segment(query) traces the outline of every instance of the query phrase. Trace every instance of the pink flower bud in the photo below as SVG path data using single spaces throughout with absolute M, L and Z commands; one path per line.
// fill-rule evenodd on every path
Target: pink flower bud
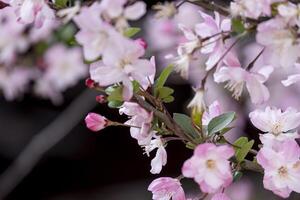
M 85 82 L 85 85 L 89 88 L 94 88 L 95 87 L 95 83 L 92 79 L 88 78 L 87 78 Z
M 144 40 L 145 39 L 139 38 L 135 40 L 135 42 L 142 46 L 145 50 L 146 49 L 148 45 L 146 41 Z
M 96 97 L 96 101 L 102 104 L 107 102 L 107 99 L 105 95 L 97 95 Z
M 105 117 L 95 113 L 90 113 L 86 116 L 85 121 L 86 125 L 90 130 L 95 132 L 99 131 L 103 129 L 108 126 L 108 121 Z

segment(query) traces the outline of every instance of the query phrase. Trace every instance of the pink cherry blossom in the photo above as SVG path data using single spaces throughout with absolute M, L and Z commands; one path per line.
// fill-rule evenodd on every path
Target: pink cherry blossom
M 107 126 L 108 122 L 106 118 L 98 114 L 94 113 L 90 113 L 86 116 L 85 121 L 86 125 L 90 130 L 95 132 L 99 131 L 103 129 Z
M 69 87 L 73 86 L 81 79 L 87 76 L 88 68 L 82 61 L 82 56 L 81 52 L 79 48 L 67 48 L 62 45 L 55 45 L 48 50 L 45 55 L 45 60 L 47 67 L 46 72 L 43 77 L 45 81 L 49 81 L 54 88 L 59 91 L 64 91 Z
M 218 12 L 215 12 L 215 19 L 208 15 L 203 12 L 199 11 L 204 21 L 201 23 L 196 25 L 195 28 L 196 33 L 202 38 L 206 38 L 220 33 L 222 32 L 226 32 L 230 31 L 231 27 L 231 23 L 230 19 L 223 19 L 222 21 Z M 224 45 L 222 39 L 221 34 L 220 35 L 213 37 L 212 37 L 202 44 L 201 52 L 204 54 L 209 54 L 209 57 L 206 63 L 206 70 L 209 70 L 216 65 L 219 60 L 224 52 Z
M 266 107 L 265 110 L 255 110 L 249 114 L 250 119 L 253 125 L 265 133 L 260 135 L 260 139 L 266 148 L 267 147 L 272 148 L 277 151 L 281 147 L 280 145 L 287 140 L 291 140 L 295 142 L 294 139 L 299 137 L 298 132 L 293 130 L 300 125 L 300 113 L 296 110 L 292 108 L 288 108 L 287 110 L 283 112 L 279 109 L 268 107 Z
M 294 191 L 300 193 L 300 184 L 299 180 L 300 176 L 300 159 L 299 161 L 300 153 L 300 149 L 297 143 L 291 141 L 287 141 L 281 144 L 280 151 L 275 151 L 272 149 L 267 147 L 263 147 L 259 152 L 257 156 L 257 161 L 264 169 L 264 178 L 263 182 L 265 188 L 272 191 L 276 194 L 284 198 L 288 198 L 291 192 Z
M 234 150 L 230 147 L 225 145 L 221 146 L 217 146 L 211 143 L 205 143 L 197 146 L 194 151 L 194 155 L 184 163 L 182 170 L 182 174 L 186 177 L 193 178 L 199 185 L 202 192 L 209 193 L 214 193 L 223 187 L 227 187 L 232 181 L 232 175 L 231 171 L 230 162 L 227 160 L 234 155 Z
M 256 36 L 256 39 L 258 43 L 266 47 L 264 54 L 265 61 L 275 66 L 288 67 L 293 66 L 299 56 L 298 52 L 300 51 L 300 45 L 292 31 L 289 28 L 287 22 L 282 18 L 278 17 L 269 20 L 258 25 L 257 30 L 258 32 Z
M 241 96 L 245 85 L 250 95 L 252 103 L 256 104 L 260 104 L 268 100 L 270 95 L 268 89 L 264 84 L 267 80 L 269 76 L 273 71 L 273 66 L 265 66 L 261 67 L 258 71 L 248 71 L 241 67 L 241 65 L 237 58 L 230 54 L 228 54 L 227 58 L 224 59 L 225 66 L 220 67 L 220 68 L 214 75 L 214 79 L 216 83 L 228 82 L 224 87 L 233 92 L 233 97 L 237 99 Z
M 233 2 L 231 2 L 230 7 L 232 15 L 235 16 L 239 15 L 239 16 L 251 18 L 256 19 L 262 16 L 270 16 L 271 14 L 271 4 L 273 3 L 283 1 L 281 0 L 236 0 Z
M 203 113 L 202 120 L 202 125 L 208 125 L 211 119 L 213 119 L 213 118 L 218 116 L 222 114 L 222 110 L 221 106 L 218 101 L 214 101 L 210 106 L 209 104 L 208 110 L 207 110 Z
M 230 200 L 230 198 L 224 193 L 218 193 L 214 195 L 211 200 Z
M 103 0 L 100 5 L 101 7 L 102 15 L 109 21 L 114 21 L 115 25 L 117 29 L 121 30 L 129 26 L 127 20 L 137 20 L 143 16 L 146 12 L 146 5 L 143 1 L 138 1 L 130 5 L 126 6 L 125 5 L 127 2 L 127 0 L 113 0 L 115 1 L 107 0 Z
M 282 16 L 286 21 L 288 23 L 293 26 L 293 25 L 297 25 L 299 28 L 300 22 L 300 17 L 299 15 L 300 7 L 299 3 L 298 5 L 288 2 L 286 4 L 282 4 L 278 5 L 277 9 L 280 16 Z
M 137 140 L 139 145 L 146 145 L 150 144 L 153 135 L 153 131 L 151 131 L 152 113 L 148 112 L 136 103 L 132 102 L 124 102 L 122 106 L 119 110 L 120 114 L 125 114 L 131 118 L 129 120 L 125 122 L 125 124 L 132 126 L 135 126 L 130 128 L 130 130 L 131 136 Z
M 12 7 L 6 7 L 2 9 L 1 8 L 0 17 L 0 27 L 1 25 L 0 34 L 0 63 L 6 65 L 10 64 L 15 60 L 16 56 L 17 53 L 21 53 L 27 50 L 28 46 L 28 42 L 23 33 L 26 27 L 23 25 L 17 22 L 17 18 Z
M 131 81 L 136 80 L 146 90 L 150 84 L 151 80 L 154 76 L 155 72 L 155 65 L 149 60 L 140 58 L 144 53 L 144 48 L 139 45 L 133 41 L 126 38 L 115 38 L 115 42 L 119 45 L 117 46 L 106 49 L 107 55 L 103 57 L 102 61 L 91 64 L 90 72 L 91 78 L 101 86 L 108 86 L 116 83 L 123 82 L 123 99 L 127 101 L 132 97 L 133 93 L 133 87 Z
M 16 68 L 10 69 L 0 68 L 0 90 L 2 90 L 2 92 L 6 100 L 10 101 L 15 99 L 21 97 L 28 87 L 30 82 L 34 77 L 35 75 L 34 70 L 25 67 L 17 66 Z
M 157 149 L 155 157 L 151 160 L 151 168 L 150 172 L 153 174 L 159 174 L 161 171 L 163 166 L 165 166 L 167 162 L 167 153 L 165 149 L 165 145 L 162 139 L 158 136 L 154 136 L 154 139 L 151 140 L 150 143 L 144 146 L 145 153 L 149 156 L 151 151 L 152 152 L 155 149 Z
M 178 179 L 167 177 L 163 177 L 155 179 L 149 186 L 147 189 L 153 193 L 152 199 L 155 200 L 184 200 L 186 199 L 185 194 L 182 187 L 180 182 Z
M 34 23 L 37 28 L 41 28 L 43 24 L 46 19 L 54 19 L 55 17 L 54 11 L 50 8 L 48 4 L 48 0 L 6 0 L 6 2 L 10 4 L 16 11 L 18 18 L 18 19 L 21 23 L 28 24 Z
M 91 61 L 95 60 L 104 54 L 105 54 L 105 50 L 113 44 L 114 37 L 121 37 L 121 35 L 115 31 L 113 27 L 109 24 L 101 19 L 100 13 L 101 9 L 100 3 L 96 2 L 89 7 L 82 7 L 80 13 L 73 18 L 74 21 L 79 28 L 81 30 L 75 35 L 77 42 L 83 46 L 84 58 Z

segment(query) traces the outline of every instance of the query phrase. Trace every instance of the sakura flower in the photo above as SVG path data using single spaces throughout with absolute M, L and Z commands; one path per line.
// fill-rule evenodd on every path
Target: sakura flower
M 159 174 L 161 171 L 163 166 L 165 166 L 167 162 L 167 153 L 165 149 L 164 143 L 161 138 L 157 136 L 157 137 L 151 140 L 150 144 L 144 146 L 145 152 L 149 157 L 151 151 L 154 151 L 152 150 L 157 149 L 157 151 L 155 157 L 152 159 L 151 164 L 151 168 L 150 172 L 153 174 Z
M 264 55 L 265 61 L 266 61 L 274 66 L 288 67 L 293 66 L 299 56 L 298 52 L 300 51 L 300 46 L 296 36 L 289 28 L 287 22 L 282 18 L 278 17 L 259 24 L 257 30 L 258 32 L 256 36 L 256 39 L 258 43 L 265 46 L 265 50 Z
M 25 24 L 29 24 L 34 23 L 37 28 L 41 28 L 43 24 L 46 19 L 54 19 L 55 17 L 54 11 L 50 8 L 48 4 L 48 0 L 6 0 L 16 11 L 18 17 L 20 22 Z
M 122 106 L 119 110 L 120 114 L 125 114 L 131 118 L 129 120 L 124 123 L 131 126 L 130 130 L 131 136 L 137 140 L 139 145 L 146 145 L 150 144 L 152 137 L 154 134 L 153 130 L 152 132 L 151 129 L 152 115 L 153 114 L 148 112 L 136 103 L 132 102 L 124 102 Z
M 268 107 L 266 107 L 265 110 L 255 110 L 249 114 L 250 119 L 253 125 L 265 133 L 267 133 L 260 136 L 262 143 L 267 146 L 278 146 L 278 142 L 280 143 L 286 140 L 292 140 L 299 137 L 297 131 L 293 131 L 300 125 L 300 113 L 296 110 L 292 108 L 288 108 L 287 110 L 283 112 L 279 109 Z
M 209 104 L 208 110 L 207 110 L 203 113 L 202 120 L 202 125 L 208 125 L 211 119 L 213 119 L 213 118 L 218 116 L 222 114 L 222 111 L 221 106 L 218 101 L 214 101 L 210 106 Z
M 180 182 L 178 179 L 167 177 L 163 177 L 155 179 L 149 186 L 147 189 L 153 193 L 152 199 L 155 200 L 184 200 L 186 199 L 185 194 L 182 187 Z
M 82 58 L 81 52 L 79 48 L 72 48 L 68 49 L 62 45 L 55 45 L 48 50 L 45 55 L 45 61 L 47 66 L 46 72 L 44 76 L 44 80 L 49 82 L 55 89 L 59 91 L 63 91 L 70 87 L 75 85 L 80 79 L 84 78 L 87 74 L 87 66 L 83 63 Z
M 54 32 L 54 31 L 60 24 L 58 20 L 52 20 L 46 19 L 44 22 L 43 26 L 40 28 L 39 29 L 35 28 L 30 29 L 29 34 L 29 40 L 34 43 L 38 42 L 42 40 L 46 40 L 52 37 L 49 36 Z
M 271 14 L 271 4 L 276 2 L 280 2 L 282 0 L 236 0 L 233 2 L 231 2 L 230 7 L 231 12 L 233 15 L 234 16 L 241 16 L 256 19 L 260 17 L 261 16 L 270 16 Z
M 297 5 L 289 2 L 285 4 L 282 4 L 278 5 L 277 9 L 280 16 L 282 16 L 286 21 L 292 25 L 296 25 L 299 26 L 300 24 L 300 5 Z
M 218 193 L 214 195 L 211 200 L 230 200 L 230 198 L 224 193 Z
M 250 96 L 252 103 L 256 104 L 260 104 L 268 100 L 270 95 L 267 87 L 262 83 L 266 82 L 269 76 L 273 71 L 273 66 L 265 66 L 261 67 L 258 71 L 248 71 L 242 68 L 240 63 L 238 59 L 234 56 L 232 54 L 228 54 L 227 58 L 224 59 L 225 66 L 223 66 L 214 74 L 214 78 L 215 82 L 219 83 L 224 82 L 228 82 L 225 86 L 228 90 L 233 92 L 233 97 L 238 100 L 243 91 L 245 84 Z
M 17 22 L 17 20 L 16 16 L 12 7 L 6 7 L 2 9 L 1 8 L 0 17 L 0 27 L 1 25 L 0 34 L 0 63 L 7 65 L 11 63 L 15 60 L 17 52 L 18 53 L 25 52 L 28 47 L 28 42 L 26 38 L 24 37 L 23 32 L 25 30 L 25 26 Z
M 127 20 L 137 20 L 143 16 L 146 12 L 146 5 L 143 1 L 138 1 L 130 5 L 126 6 L 125 5 L 127 2 L 127 0 L 117 0 L 113 1 L 109 0 L 102 0 L 100 6 L 101 6 L 102 14 L 108 21 L 113 21 L 115 25 L 118 30 L 121 30 L 129 26 Z
M 202 192 L 209 193 L 214 193 L 223 187 L 227 187 L 232 181 L 232 175 L 230 165 L 228 159 L 234 155 L 234 150 L 230 147 L 225 145 L 221 146 L 217 146 L 211 143 L 205 143 L 197 146 L 194 151 L 194 155 L 184 163 L 182 170 L 182 174 L 186 177 L 193 178 L 199 185 Z
M 282 144 L 279 153 L 270 148 L 264 147 L 259 151 L 257 157 L 257 161 L 264 169 L 264 178 L 263 182 L 265 188 L 272 191 L 283 198 L 288 198 L 291 192 L 294 191 L 300 193 L 300 185 L 299 181 L 300 175 L 300 159 L 299 161 L 300 153 L 300 149 L 297 143 L 291 141 L 287 141 Z
M 183 78 L 188 79 L 188 75 L 190 63 L 194 60 L 193 55 L 195 51 L 196 50 L 201 47 L 201 41 L 198 37 L 194 32 L 193 30 L 188 28 L 182 24 L 179 24 L 179 28 L 183 33 L 187 41 L 180 43 L 178 48 L 177 49 L 178 56 L 174 59 L 174 70 L 180 73 L 180 74 Z M 172 58 L 173 56 L 168 55 L 167 58 Z
M 90 113 L 86 116 L 85 121 L 87 128 L 88 128 L 92 131 L 96 132 L 101 130 L 105 128 L 108 124 L 108 120 L 104 117 L 98 114 L 94 113 Z
M 218 12 L 215 12 L 215 19 L 208 15 L 203 12 L 199 11 L 204 21 L 201 23 L 196 25 L 195 28 L 196 33 L 202 38 L 204 38 L 211 37 L 211 38 L 203 42 L 203 46 L 200 51 L 204 54 L 209 54 L 209 57 L 206 63 L 206 70 L 209 70 L 213 68 L 217 63 L 222 56 L 224 52 L 224 46 L 221 33 L 224 32 L 224 34 L 229 31 L 230 31 L 231 27 L 231 23 L 230 19 L 225 19 L 221 20 Z M 221 35 L 216 35 L 216 34 L 220 34 Z
M 104 54 L 107 47 L 112 46 L 112 42 L 114 39 L 114 37 L 122 37 L 114 29 L 111 25 L 107 23 L 102 20 L 100 15 L 101 7 L 100 3 L 96 2 L 89 7 L 82 7 L 81 12 L 73 18 L 73 19 L 76 24 L 81 30 L 75 35 L 77 42 L 83 46 L 84 58 L 91 61 L 95 60 Z
M 155 74 L 155 65 L 150 61 L 146 59 L 139 59 L 144 53 L 144 48 L 139 45 L 133 41 L 126 38 L 116 38 L 115 42 L 119 45 L 114 48 L 110 48 L 106 49 L 108 55 L 103 57 L 103 61 L 98 62 L 91 64 L 90 72 L 91 78 L 101 86 L 108 86 L 116 83 L 123 82 L 123 99 L 128 100 L 132 97 L 133 91 L 132 80 L 138 81 L 141 86 L 146 90 Z
M 8 70 L 2 67 L 0 67 L 0 90 L 2 90 L 2 92 L 6 100 L 13 100 L 19 97 L 22 97 L 29 85 L 29 83 L 33 78 L 35 73 L 31 70 L 24 67 L 22 67 L 18 66 L 17 68 L 11 69 Z

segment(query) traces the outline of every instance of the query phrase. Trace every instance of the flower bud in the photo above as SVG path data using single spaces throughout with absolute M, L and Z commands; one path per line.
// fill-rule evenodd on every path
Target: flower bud
M 149 46 L 148 45 L 146 41 L 142 38 L 139 38 L 134 41 L 145 49 Z
M 102 104 L 107 102 L 107 99 L 105 95 L 98 95 L 97 94 L 96 99 L 97 102 Z
M 95 83 L 91 78 L 87 78 L 85 82 L 85 85 L 89 88 L 94 88 L 95 87 Z
M 85 121 L 87 128 L 91 130 L 92 131 L 96 132 L 101 130 L 108 126 L 108 121 L 105 117 L 95 113 L 88 113 L 88 114 L 85 119 Z

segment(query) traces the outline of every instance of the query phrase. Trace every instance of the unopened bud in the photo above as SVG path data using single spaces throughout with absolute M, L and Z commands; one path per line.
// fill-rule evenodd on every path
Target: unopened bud
M 95 87 L 95 83 L 92 79 L 88 78 L 87 78 L 85 82 L 85 85 L 89 88 L 94 88 Z

